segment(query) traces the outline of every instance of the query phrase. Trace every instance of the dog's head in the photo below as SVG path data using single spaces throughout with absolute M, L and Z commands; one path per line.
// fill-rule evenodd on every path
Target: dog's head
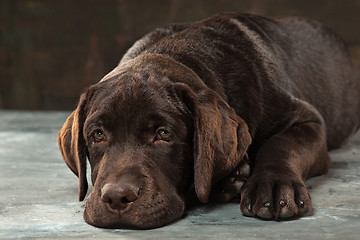
M 226 176 L 237 166 L 250 143 L 250 136 L 246 125 L 217 93 L 204 85 L 193 71 L 185 66 L 170 59 L 155 55 L 136 58 L 117 68 L 97 84 L 90 87 L 81 97 L 78 107 L 69 117 L 60 131 L 58 141 L 62 155 L 69 168 L 79 177 L 79 199 L 84 200 L 87 191 L 86 168 L 86 159 L 90 161 L 93 189 L 87 200 L 84 215 L 85 221 L 98 227 L 117 228 L 123 227 L 140 228 L 151 228 L 163 226 L 181 217 L 184 211 L 187 194 L 193 185 L 199 199 L 205 203 L 208 199 L 212 184 Z

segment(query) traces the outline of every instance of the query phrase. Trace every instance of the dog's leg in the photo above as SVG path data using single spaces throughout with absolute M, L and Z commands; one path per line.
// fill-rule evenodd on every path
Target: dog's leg
M 312 207 L 311 199 L 304 183 L 304 180 L 310 177 L 327 173 L 331 164 L 326 145 L 325 125 L 323 120 L 316 110 L 307 104 L 302 104 L 301 109 L 297 110 L 296 119 L 294 119 L 282 130 L 276 134 L 271 136 L 260 148 L 255 158 L 253 173 L 242 189 L 240 208 L 244 215 L 268 219 L 283 219 L 301 216 L 311 211 Z

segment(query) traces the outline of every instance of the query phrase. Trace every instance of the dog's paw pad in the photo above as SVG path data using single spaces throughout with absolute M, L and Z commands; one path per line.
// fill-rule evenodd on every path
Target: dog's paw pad
M 272 219 L 273 217 L 272 210 L 271 212 L 270 206 L 267 206 L 265 205 L 259 209 L 257 213 L 257 215 L 259 218 L 266 219 Z

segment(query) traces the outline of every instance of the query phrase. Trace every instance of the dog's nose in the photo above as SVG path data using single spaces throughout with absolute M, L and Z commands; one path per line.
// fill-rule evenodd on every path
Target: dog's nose
M 138 198 L 139 194 L 139 188 L 131 184 L 105 184 L 101 191 L 101 199 L 107 206 L 109 210 L 115 213 L 119 213 L 120 210 L 124 210 L 129 207 L 129 205 L 135 201 Z

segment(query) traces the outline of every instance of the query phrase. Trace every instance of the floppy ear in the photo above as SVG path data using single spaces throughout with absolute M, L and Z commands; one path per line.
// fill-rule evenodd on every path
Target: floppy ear
M 203 89 L 196 93 L 190 89 L 187 85 L 180 83 L 176 83 L 175 88 L 186 105 L 192 113 L 194 122 L 194 180 L 195 190 L 199 200 L 205 203 L 208 200 L 212 184 L 230 174 L 239 163 L 245 154 L 247 149 L 251 142 L 251 137 L 248 131 L 247 125 L 223 99 L 214 91 L 208 88 Z
M 66 121 L 61 129 L 58 134 L 58 144 L 62 155 L 64 160 L 73 173 L 78 176 L 79 180 L 79 201 L 82 201 L 85 197 L 87 192 L 88 186 L 86 175 L 86 155 L 87 150 L 85 140 L 83 136 L 83 127 L 86 117 L 85 107 L 87 104 L 86 96 L 84 93 L 81 98 L 78 106 L 76 110 L 72 112 Z

